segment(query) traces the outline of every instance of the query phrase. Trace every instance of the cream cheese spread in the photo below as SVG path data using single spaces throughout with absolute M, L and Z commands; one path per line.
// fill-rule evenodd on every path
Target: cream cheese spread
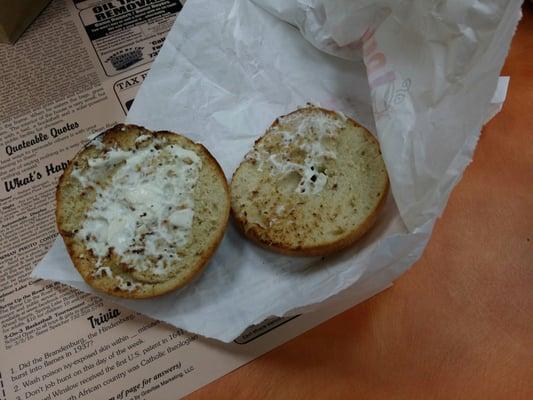
M 93 277 L 99 278 L 104 276 L 113 277 L 113 274 L 112 269 L 106 266 L 99 266 L 92 274 Z
M 160 139 L 155 139 L 143 147 L 128 151 L 117 149 L 110 149 L 99 157 L 87 160 L 89 168 L 83 170 L 75 168 L 72 173 L 82 186 L 94 188 L 96 195 L 96 199 L 87 212 L 82 228 L 76 233 L 98 259 L 97 266 L 101 265 L 102 258 L 115 253 L 130 269 L 164 277 L 173 274 L 172 266 L 178 258 L 177 250 L 187 245 L 190 239 L 194 210 L 193 192 L 202 164 L 201 160 L 196 153 Z M 134 283 L 124 280 L 120 275 L 119 289 L 130 291 L 136 287 Z M 112 271 L 104 265 L 94 270 L 97 276 L 112 275 Z M 141 143 L 151 138 L 147 135 L 137 137 L 136 143 Z M 115 171 L 112 178 L 108 180 L 109 170 Z
M 278 137 L 280 151 L 270 154 L 264 147 L 264 143 L 260 142 L 257 148 L 247 155 L 246 160 L 254 159 L 260 162 L 258 169 L 262 170 L 265 166 L 270 167 L 271 174 L 285 176 L 296 171 L 300 178 L 295 192 L 306 195 L 319 193 L 327 183 L 327 175 L 321 166 L 326 159 L 336 159 L 336 153 L 331 147 L 331 141 L 335 139 L 338 132 L 343 127 L 343 123 L 334 117 L 320 112 L 303 116 L 290 114 L 279 119 L 279 123 L 275 127 L 270 129 L 268 133 Z M 291 161 L 290 148 L 297 148 L 304 154 L 303 161 L 297 162 Z M 346 117 L 340 116 L 343 121 Z
M 118 275 L 114 278 L 116 278 L 118 282 L 118 288 L 121 290 L 131 292 L 140 287 L 141 286 L 139 283 L 128 281 L 130 280 L 125 280 L 122 276 Z

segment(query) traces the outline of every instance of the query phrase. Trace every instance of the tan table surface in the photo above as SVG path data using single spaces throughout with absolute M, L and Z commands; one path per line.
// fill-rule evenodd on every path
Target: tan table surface
M 533 4 L 527 3 L 502 74 L 511 76 L 509 93 L 502 112 L 484 128 L 472 163 L 451 196 L 446 210 L 437 224 L 430 242 L 421 259 L 387 291 L 355 307 L 192 394 L 187 399 L 458 399 L 533 399 Z

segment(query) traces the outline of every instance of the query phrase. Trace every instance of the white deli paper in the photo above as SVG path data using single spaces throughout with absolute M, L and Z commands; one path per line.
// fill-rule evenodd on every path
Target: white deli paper
M 378 136 L 390 177 L 392 192 L 375 228 L 351 249 L 326 258 L 293 258 L 271 253 L 248 242 L 231 223 L 223 241 L 202 275 L 182 290 L 151 300 L 127 300 L 98 295 L 131 309 L 195 333 L 225 341 L 233 340 L 246 328 L 271 316 L 280 316 L 312 310 L 336 294 L 356 293 L 364 288 L 384 289 L 419 258 L 427 243 L 435 221 L 442 212 L 451 191 L 471 159 L 483 123 L 501 106 L 507 85 L 504 81 L 495 95 L 499 75 L 520 15 L 520 1 L 458 1 L 264 0 L 189 0 L 179 15 L 126 120 L 152 129 L 178 131 L 205 145 L 218 160 L 229 178 L 253 143 L 275 118 L 309 102 L 349 114 Z M 94 292 L 81 280 L 59 238 L 32 276 L 62 282 L 86 292 Z

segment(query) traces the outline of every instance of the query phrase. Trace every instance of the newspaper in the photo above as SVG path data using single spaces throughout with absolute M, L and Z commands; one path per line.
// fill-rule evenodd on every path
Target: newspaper
M 104 1 L 54 0 L 15 45 L 0 45 L 0 225 L 0 399 L 165 399 L 181 397 L 382 290 L 370 283 L 357 293 L 344 293 L 330 300 L 328 306 L 317 312 L 290 318 L 273 318 L 251 327 L 232 343 L 223 344 L 205 339 L 108 303 L 99 298 L 57 283 L 30 279 L 30 274 L 36 263 L 46 254 L 56 237 L 54 217 L 56 182 L 70 159 L 89 135 L 123 121 L 168 32 L 184 3 L 176 0 L 110 0 Z

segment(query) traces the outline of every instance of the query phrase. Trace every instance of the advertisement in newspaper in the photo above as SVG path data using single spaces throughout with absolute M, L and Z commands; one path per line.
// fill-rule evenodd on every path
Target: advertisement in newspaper
M 173 24 L 176 13 L 181 10 L 182 4 L 177 0 L 114 0 L 86 6 L 79 11 L 79 16 L 89 39 L 96 52 L 98 59 L 108 76 L 114 76 L 138 66 L 150 64 L 158 53 L 168 32 Z
M 145 79 L 147 75 L 149 70 L 144 70 L 124 78 L 115 82 L 113 86 L 113 90 L 123 109 L 126 115 L 129 110 L 134 100 L 135 95 L 141 85 Z
M 89 135 L 103 130 L 123 120 L 158 51 L 184 1 L 88 1 L 54 0 L 15 45 L 0 45 L 0 94 L 0 259 L 0 399 L 160 399 L 179 398 L 247 362 L 339 312 L 340 308 L 294 318 L 276 318 L 252 327 L 233 343 L 223 344 L 202 338 L 108 303 L 97 297 L 79 292 L 62 284 L 30 279 L 30 272 L 48 250 L 56 237 L 55 218 L 55 189 L 58 178 Z

